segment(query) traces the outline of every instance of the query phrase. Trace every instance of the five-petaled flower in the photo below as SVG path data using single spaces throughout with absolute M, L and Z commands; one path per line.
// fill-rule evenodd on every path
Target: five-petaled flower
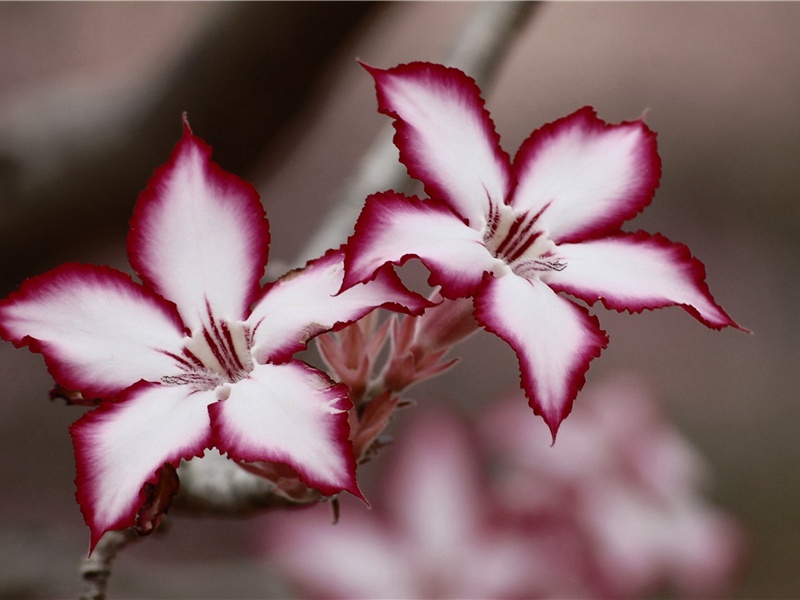
M 477 321 L 507 342 L 518 355 L 523 388 L 535 413 L 542 415 L 554 436 L 582 385 L 590 362 L 607 345 L 607 337 L 592 314 L 558 292 L 565 292 L 591 304 L 599 299 L 608 308 L 633 312 L 678 304 L 710 328 L 739 327 L 713 300 L 706 285 L 704 266 L 684 247 L 655 234 L 622 232 L 620 227 L 650 203 L 661 175 L 654 133 L 641 121 L 606 125 L 589 106 L 535 131 L 521 146 L 513 162 L 503 149 L 475 82 L 458 70 L 428 63 L 413 63 L 385 70 L 365 66 L 375 79 L 380 112 L 395 118 L 395 144 L 410 175 L 423 183 L 429 199 L 411 198 L 389 191 L 369 197 L 346 248 L 344 289 L 369 279 L 387 263 L 400 263 L 415 256 L 431 271 L 430 284 L 440 285 L 443 297 L 473 297 Z
M 198 456 L 213 446 L 236 461 L 274 461 L 291 466 L 305 483 L 328 495 L 344 490 L 360 496 L 355 477 L 355 461 L 348 435 L 348 389 L 292 356 L 314 336 L 358 319 L 380 305 L 408 312 L 420 312 L 429 303 L 405 290 L 395 274 L 387 270 L 375 282 L 335 296 L 343 279 L 343 253 L 335 250 L 262 289 L 259 282 L 268 257 L 269 230 L 263 207 L 253 187 L 211 162 L 211 148 L 193 134 L 184 120 L 184 132 L 169 161 L 156 171 L 135 207 L 128 240 L 129 260 L 143 283 L 109 267 L 69 263 L 25 282 L 21 289 L 0 304 L 0 334 L 12 342 L 43 354 L 52 375 L 61 386 L 104 401 L 70 428 L 76 451 L 78 499 L 92 534 L 92 549 L 104 532 L 133 525 L 143 498 L 143 485 L 156 480 L 161 466 Z

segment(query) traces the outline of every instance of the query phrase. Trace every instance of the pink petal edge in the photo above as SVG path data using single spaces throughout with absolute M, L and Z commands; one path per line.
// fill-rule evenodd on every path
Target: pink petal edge
M 193 393 L 188 386 L 171 386 L 142 382 L 126 390 L 118 402 L 106 402 L 84 415 L 70 427 L 76 458 L 76 496 L 91 534 L 90 554 L 106 531 L 117 530 L 134 525 L 143 497 L 143 485 L 156 482 L 158 471 L 165 463 L 177 467 L 182 459 L 202 456 L 205 450 L 211 446 L 211 431 L 207 405 L 216 400 L 213 392 Z
M 346 386 L 335 384 L 322 372 L 296 360 L 280 365 L 257 365 L 247 378 L 232 385 L 230 397 L 209 407 L 214 435 L 214 445 L 234 460 L 249 462 L 276 462 L 286 464 L 296 471 L 303 482 L 328 496 L 345 490 L 364 500 L 356 481 L 356 464 L 349 436 L 348 410 L 352 407 Z
M 559 250 L 568 265 L 564 270 L 548 274 L 547 284 L 555 289 L 573 295 L 591 305 L 598 300 L 608 309 L 633 313 L 676 305 L 710 328 L 719 330 L 725 327 L 733 327 L 745 332 L 750 332 L 736 323 L 713 299 L 706 281 L 706 272 L 703 263 L 693 256 L 686 245 L 673 242 L 661 235 L 640 231 L 633 233 L 623 232 L 610 236 L 576 244 L 561 244 Z M 585 255 L 591 257 L 579 263 L 578 258 Z
M 414 62 L 383 70 L 360 63 L 374 77 L 380 113 L 393 117 L 396 131 L 394 142 L 400 153 L 400 161 L 407 166 L 409 175 L 423 183 L 429 196 L 443 200 L 474 228 L 480 228 L 488 215 L 489 203 L 500 204 L 505 202 L 511 184 L 510 158 L 500 145 L 500 140 L 476 82 L 460 70 L 426 62 Z
M 498 262 L 485 247 L 481 233 L 469 227 L 443 202 L 435 200 L 422 200 L 416 197 L 407 197 L 394 192 L 382 192 L 368 197 L 345 249 L 345 273 L 342 290 L 375 277 L 379 269 L 387 263 L 401 265 L 411 258 L 418 258 L 431 273 L 428 282 L 431 286 L 441 286 L 442 296 L 452 298 L 471 296 L 479 286 L 484 273 L 493 269 Z
M 261 298 L 255 303 L 248 321 L 253 330 L 253 354 L 258 362 L 286 362 L 294 353 L 305 349 L 309 340 L 324 332 L 338 330 L 363 317 L 377 307 L 413 315 L 420 314 L 433 303 L 418 294 L 407 290 L 398 277 L 390 268 L 379 269 L 374 279 L 365 284 L 357 284 L 339 294 L 344 274 L 344 249 L 328 250 L 321 258 L 309 261 L 305 267 L 293 270 L 265 287 Z
M 599 326 L 599 321 L 584 308 L 560 296 L 540 281 L 531 282 L 513 275 L 497 278 L 487 275 L 475 299 L 475 316 L 484 327 L 508 343 L 517 355 L 519 361 L 521 385 L 535 414 L 543 417 L 551 432 L 554 441 L 560 424 L 572 409 L 572 403 L 585 382 L 585 374 L 592 359 L 598 357 L 608 343 L 608 336 Z
M 65 263 L 41 275 L 26 280 L 19 289 L 0 302 L 0 336 L 10 341 L 17 347 L 28 346 L 30 350 L 43 355 L 49 371 L 56 381 L 67 388 L 80 390 L 87 398 L 112 396 L 142 379 L 158 380 L 176 366 L 165 352 L 176 352 L 182 345 L 184 327 L 173 304 L 133 281 L 127 274 L 108 267 L 71 263 Z
M 173 150 L 168 161 L 156 170 L 137 200 L 127 241 L 129 261 L 145 283 L 176 304 L 185 324 L 194 330 L 206 320 L 207 306 L 211 307 L 216 317 L 229 320 L 244 319 L 247 310 L 260 291 L 260 281 L 268 258 L 269 226 L 258 194 L 251 184 L 224 170 L 211 160 L 212 148 L 191 132 L 188 121 L 184 119 L 183 135 Z
M 522 144 L 514 160 L 513 168 L 519 182 L 510 203 L 515 207 L 535 214 L 547 207 L 539 219 L 539 226 L 547 231 L 555 243 L 578 241 L 610 233 L 640 212 L 650 203 L 659 184 L 662 164 L 657 151 L 656 136 L 641 120 L 610 124 L 598 118 L 594 109 L 587 106 L 567 116 L 545 125 L 535 131 Z

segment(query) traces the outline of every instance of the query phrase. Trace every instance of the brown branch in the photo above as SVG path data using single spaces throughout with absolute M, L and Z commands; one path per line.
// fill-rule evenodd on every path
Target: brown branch
M 81 600 L 105 600 L 107 587 L 111 572 L 111 566 L 118 552 L 123 548 L 140 538 L 133 528 L 123 530 L 117 531 L 110 531 L 104 534 L 91 554 L 83 562 L 80 569 L 80 576 L 82 585 Z

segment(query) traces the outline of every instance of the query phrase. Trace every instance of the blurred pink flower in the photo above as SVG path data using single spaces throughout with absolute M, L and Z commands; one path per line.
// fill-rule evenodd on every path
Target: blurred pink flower
M 709 477 L 707 466 L 691 445 L 667 421 L 640 380 L 630 375 L 620 375 L 588 387 L 577 409 L 561 431 L 558 442 L 551 447 L 548 431 L 538 421 L 533 428 L 525 408 L 515 401 L 506 402 L 480 423 L 481 431 L 499 465 L 498 492 L 505 509 L 522 518 L 533 537 L 550 518 L 575 532 L 589 550 L 585 567 L 592 580 L 593 594 L 611 597 L 640 596 L 667 588 L 682 594 L 706 596 L 721 593 L 729 585 L 744 553 L 744 533 L 729 515 L 711 505 L 703 496 Z
M 523 534 L 508 526 L 492 512 L 491 497 L 480 480 L 474 445 L 458 422 L 442 415 L 427 412 L 417 418 L 394 449 L 393 464 L 382 474 L 382 486 L 369 513 L 353 504 L 347 504 L 338 525 L 331 526 L 331 513 L 320 506 L 272 519 L 265 533 L 270 558 L 288 574 L 304 591 L 326 598 L 478 598 L 527 596 L 539 565 L 530 561 L 530 543 Z
M 732 518 L 709 504 L 702 495 L 707 470 L 695 451 L 669 426 L 636 380 L 622 377 L 589 388 L 575 414 L 553 447 L 547 428 L 519 402 L 500 403 L 483 412 L 476 434 L 443 413 L 422 412 L 401 433 L 388 468 L 382 473 L 371 514 L 354 503 L 346 505 L 339 523 L 333 527 L 331 514 L 320 506 L 297 513 L 276 515 L 265 532 L 268 555 L 302 591 L 321 598 L 600 598 L 641 597 L 664 592 L 704 596 L 722 592 L 730 584 L 743 552 L 743 535 Z

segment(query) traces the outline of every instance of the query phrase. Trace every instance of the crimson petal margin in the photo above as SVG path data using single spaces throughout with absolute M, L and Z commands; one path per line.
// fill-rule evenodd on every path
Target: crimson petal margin
M 382 307 L 409 314 L 419 314 L 433 304 L 423 297 L 407 290 L 393 270 L 381 269 L 374 280 L 364 284 L 358 284 L 339 294 L 344 274 L 344 250 L 329 250 L 322 258 L 311 261 L 303 268 L 292 271 L 265 288 L 265 293 L 255 305 L 247 322 L 253 331 L 253 355 L 258 363 L 287 361 L 296 352 L 305 348 L 308 341 L 322 332 L 338 329 L 361 318 L 376 308 Z
M 442 199 L 474 228 L 481 228 L 489 212 L 489 203 L 499 205 L 505 202 L 510 186 L 510 159 L 500 146 L 499 138 L 475 81 L 459 70 L 435 64 L 417 62 L 382 70 L 362 64 L 375 79 L 380 112 L 394 118 L 396 131 L 394 141 L 400 152 L 400 158 L 411 176 L 421 181 L 430 197 Z
M 105 532 L 132 526 L 142 500 L 140 493 L 145 482 L 155 482 L 156 473 L 166 462 L 177 467 L 180 460 L 202 455 L 211 442 L 211 430 L 207 406 L 216 399 L 213 391 L 195 393 L 188 385 L 170 386 L 142 382 L 128 389 L 120 401 L 104 403 L 81 418 L 70 429 L 76 453 L 78 500 L 91 533 L 91 550 Z
M 546 282 L 556 290 L 566 292 L 591 304 L 600 299 L 605 307 L 619 311 L 639 312 L 643 310 L 678 305 L 709 327 L 719 329 L 730 326 L 745 331 L 714 300 L 705 281 L 705 269 L 702 263 L 694 257 L 685 245 L 672 242 L 658 234 L 641 232 L 625 233 L 575 244 L 562 244 L 558 246 L 558 257 L 568 266 L 560 271 L 551 271 L 546 274 Z
M 277 462 L 287 464 L 295 470 L 306 484 L 329 495 L 345 490 L 363 499 L 356 483 L 355 474 L 356 465 L 352 445 L 349 440 L 348 410 L 351 406 L 346 387 L 340 384 L 335 385 L 320 372 L 299 361 L 293 361 L 282 365 L 257 365 L 247 378 L 232 384 L 229 398 L 209 407 L 215 435 L 216 447 L 233 459 L 248 462 Z
M 167 352 L 178 353 L 182 345 L 183 326 L 174 306 L 144 287 L 133 282 L 129 276 L 112 268 L 75 263 L 66 263 L 44 274 L 25 281 L 19 290 L 0 303 L 0 335 L 18 346 L 28 345 L 32 351 L 42 353 L 55 380 L 67 388 L 80 390 L 87 398 L 113 395 L 142 379 L 159 381 L 162 376 L 175 373 L 177 367 Z
M 595 317 L 573 302 L 560 296 L 539 280 L 529 281 L 513 274 L 498 278 L 487 276 L 475 298 L 475 316 L 486 329 L 496 334 L 509 344 L 518 356 L 522 386 L 535 413 L 542 416 L 550 429 L 554 440 L 561 421 L 571 412 L 573 401 L 585 382 L 585 375 L 590 363 L 607 345 L 608 339 Z
M 554 242 L 572 242 L 609 233 L 616 230 L 650 203 L 658 186 L 662 167 L 656 146 L 656 135 L 641 121 L 626 122 L 612 126 L 599 119 L 592 107 L 585 107 L 568 116 L 546 125 L 535 131 L 521 146 L 514 161 L 514 171 L 519 182 L 511 201 L 513 208 L 536 214 L 545 209 L 539 217 L 538 227 L 548 232 Z
M 355 284 L 370 280 L 385 263 L 400 264 L 415 256 L 431 271 L 430 285 L 441 285 L 443 296 L 451 298 L 471 296 L 479 285 L 484 272 L 503 267 L 502 262 L 492 256 L 484 244 L 481 233 L 469 227 L 442 202 L 403 196 L 394 192 L 382 192 L 368 197 L 345 249 L 345 274 L 342 289 L 347 290 Z
M 267 262 L 269 238 L 268 223 L 257 192 L 249 183 L 222 169 L 211 160 L 211 148 L 193 134 L 186 122 L 183 135 L 167 163 L 156 171 L 137 201 L 128 238 L 129 260 L 144 281 L 176 305 L 186 325 L 194 331 L 209 321 L 208 314 L 209 307 L 216 318 L 232 321 L 243 319 L 249 306 L 259 293 L 259 282 Z

